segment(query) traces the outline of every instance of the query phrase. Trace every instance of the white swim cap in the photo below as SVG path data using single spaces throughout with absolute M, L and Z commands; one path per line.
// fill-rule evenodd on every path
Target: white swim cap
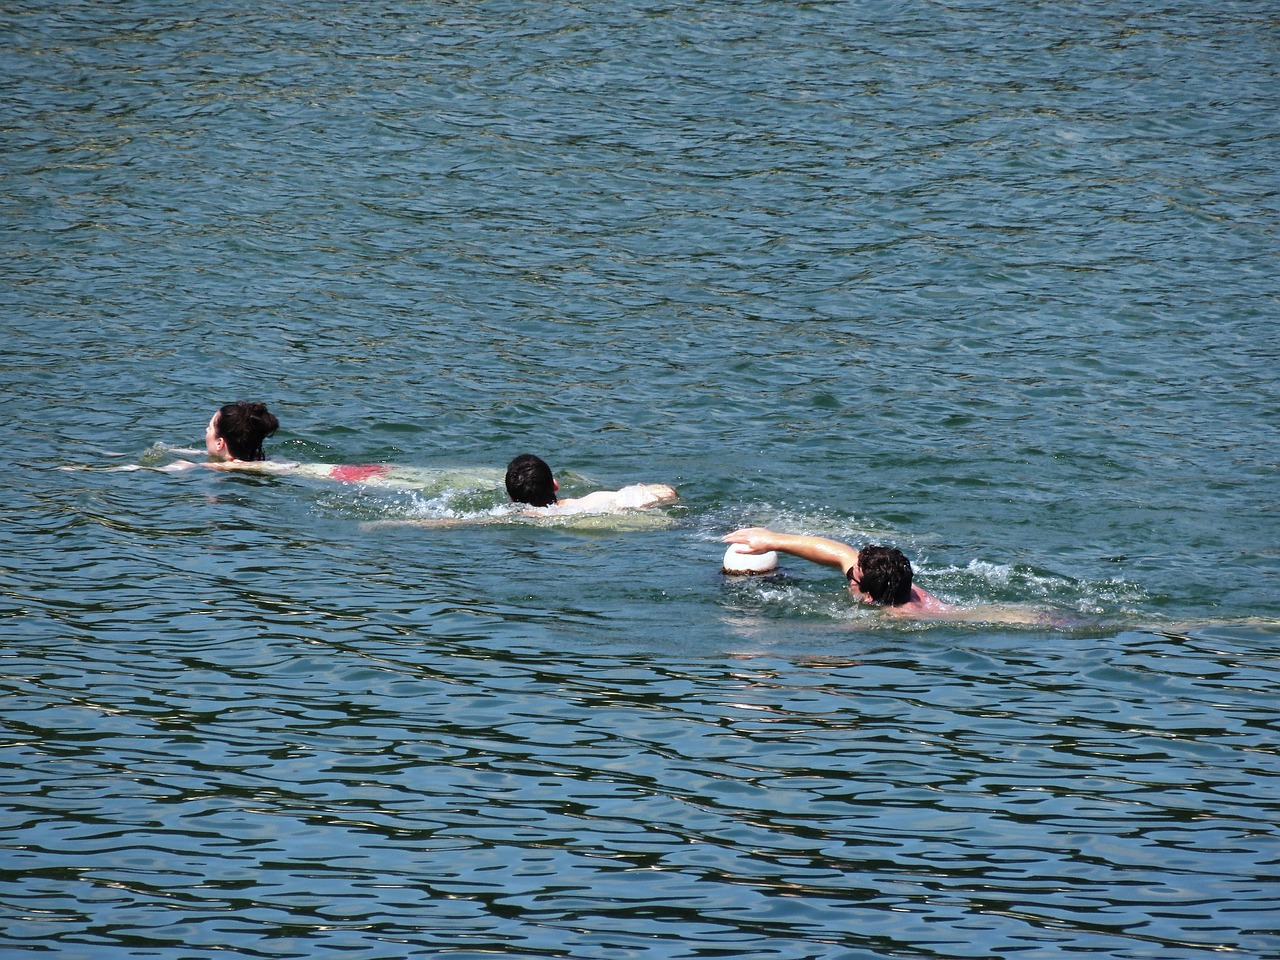
M 749 554 L 741 544 L 731 544 L 726 551 L 723 560 L 722 572 L 729 574 L 755 574 L 771 572 L 778 567 L 778 554 L 774 551 L 770 551 L 760 554 Z

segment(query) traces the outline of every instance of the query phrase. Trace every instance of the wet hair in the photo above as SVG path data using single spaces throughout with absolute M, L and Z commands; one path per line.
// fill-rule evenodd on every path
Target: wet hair
M 550 467 L 540 458 L 531 454 L 521 454 L 513 459 L 508 465 L 505 480 L 506 489 L 512 501 L 539 507 L 551 505 L 557 501 L 554 478 Z
M 870 595 L 874 601 L 892 606 L 902 605 L 910 601 L 913 576 L 913 570 L 906 556 L 895 548 L 879 545 L 868 545 L 858 553 L 858 567 L 861 572 L 861 579 L 855 582 L 851 576 L 850 581 L 862 592 Z
M 263 403 L 239 401 L 220 407 L 215 426 L 216 434 L 226 442 L 228 451 L 234 459 L 245 461 L 261 461 L 266 459 L 263 447 L 263 440 L 278 430 L 279 422 Z

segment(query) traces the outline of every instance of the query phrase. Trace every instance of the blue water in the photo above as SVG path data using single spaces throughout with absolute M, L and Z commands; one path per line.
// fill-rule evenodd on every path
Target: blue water
M 1271 957 L 1280 953 L 1280 759 L 1276 706 L 1280 641 L 1279 21 L 1271 4 L 760 3 L 196 3 L 8 3 L 0 13 L 0 429 L 7 485 L 0 511 L 0 954 L 98 958 L 478 956 L 640 958 Z M 368 523 L 485 513 L 502 500 L 491 479 L 464 490 L 378 488 L 316 479 L 104 469 L 169 461 L 168 447 L 197 445 L 215 407 L 238 397 L 266 400 L 284 425 L 267 449 L 280 459 L 488 472 L 527 449 L 547 456 L 570 493 L 651 480 L 680 488 L 667 525 L 386 527 Z M 779 577 L 733 583 L 719 574 L 723 533 L 745 523 L 903 548 L 928 589 L 957 605 L 1025 605 L 1053 614 L 1053 627 L 898 621 L 851 602 L 834 572 L 786 559 Z

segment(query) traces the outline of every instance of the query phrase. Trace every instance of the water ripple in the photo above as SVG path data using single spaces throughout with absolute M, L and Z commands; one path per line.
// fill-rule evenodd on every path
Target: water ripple
M 10 3 L 2 13 L 4 114 L 2 434 L 13 461 L 1 514 L 0 943 L 69 957 L 330 956 L 765 958 L 1277 955 L 1277 587 L 1275 57 L 1272 10 L 1251 0 L 1192 10 L 1125 0 L 1102 9 L 1001 4 L 599 5 L 286 3 L 239 9 L 201 0 L 187 6 Z M 668 480 L 683 496 L 663 527 L 606 531 L 520 525 L 365 530 L 361 522 L 441 516 L 440 490 L 382 491 L 299 479 L 105 470 L 197 444 L 210 410 L 234 396 L 264 396 L 284 421 L 270 452 L 298 461 L 498 470 L 519 449 L 546 451 L 570 489 Z M 778 578 L 729 584 L 717 572 L 724 530 L 747 522 L 904 546 L 928 587 L 964 605 L 1031 603 L 1059 615 L 1057 626 L 903 625 L 853 605 L 829 573 L 789 560 Z M 460 494 L 473 514 L 502 499 L 495 484 Z

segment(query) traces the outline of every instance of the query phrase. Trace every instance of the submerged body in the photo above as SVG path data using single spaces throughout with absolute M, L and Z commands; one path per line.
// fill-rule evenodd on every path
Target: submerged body
M 435 468 L 417 467 L 395 464 L 366 464 L 340 465 L 317 463 L 294 464 L 294 473 L 303 477 L 392 490 L 407 490 L 430 493 L 453 489 L 496 489 L 501 485 L 502 473 L 494 468 L 476 467 L 445 467 Z

